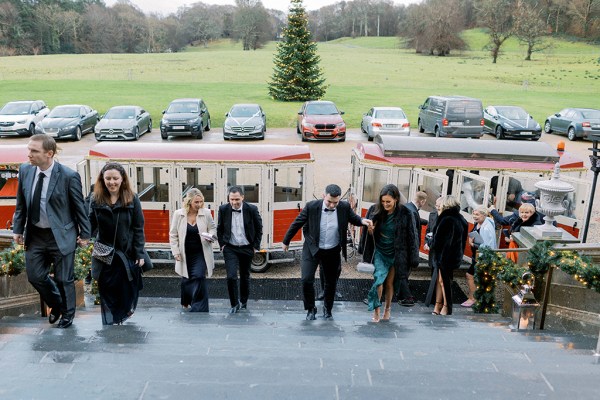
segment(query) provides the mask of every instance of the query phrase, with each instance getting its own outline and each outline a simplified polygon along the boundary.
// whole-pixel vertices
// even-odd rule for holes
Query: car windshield
[[[480,118],[482,115],[482,109],[480,103],[476,101],[462,100],[457,100],[449,102],[447,115],[451,117],[462,116],[469,118]]]
[[[588,119],[600,119],[600,110],[587,110],[581,112],[583,118]]]
[[[404,119],[407,117],[406,116],[402,110],[379,110],[374,113],[374,118],[385,119]]]
[[[174,103],[171,103],[166,112],[169,113],[198,113],[199,111],[198,104],[194,102],[178,102]]]
[[[337,109],[334,104],[330,103],[323,103],[319,104],[311,104],[307,105],[305,113],[308,115],[334,115],[339,113]]]
[[[248,117],[257,116],[260,112],[258,107],[256,106],[236,106],[231,109],[230,113],[229,113],[231,117]]]
[[[521,120],[529,118],[527,113],[524,109],[517,107],[497,107],[497,110],[500,115],[508,119],[515,120]]]
[[[50,118],[78,118],[80,115],[80,108],[78,107],[56,107],[51,111],[47,117]]]
[[[107,119],[134,119],[135,117],[135,110],[131,108],[117,108],[115,109],[110,109],[106,114],[104,118]]]
[[[31,105],[32,104],[26,103],[9,103],[4,106],[0,111],[0,115],[25,115],[30,113]]]

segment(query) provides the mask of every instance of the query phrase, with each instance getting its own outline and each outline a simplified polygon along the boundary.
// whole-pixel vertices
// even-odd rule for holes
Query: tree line
[[[285,12],[265,8],[260,0],[236,0],[235,5],[211,5],[200,2],[184,7],[169,15],[146,14],[127,0],[121,0],[110,8],[101,0],[0,0],[0,55],[76,53],[130,53],[179,51],[189,45],[204,45],[213,40],[226,38],[239,42],[244,50],[258,49],[271,40],[278,40],[286,23]],[[600,0],[425,0],[417,4],[399,5],[390,0],[355,0],[341,1],[308,13],[309,28],[315,41],[326,41],[344,37],[373,36],[400,36],[405,45],[421,53],[444,56],[455,50],[465,49],[465,44],[459,35],[462,30],[477,27],[485,27],[490,35],[489,49],[494,60],[498,57],[502,44],[509,37],[517,37],[527,48],[527,57],[545,47],[544,38],[549,35],[566,35],[593,41],[600,41]]]

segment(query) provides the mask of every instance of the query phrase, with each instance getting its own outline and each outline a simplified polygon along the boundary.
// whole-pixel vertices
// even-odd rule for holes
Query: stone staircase
[[[393,306],[391,322],[372,323],[365,304],[353,302],[337,302],[333,311],[334,321],[307,321],[300,301],[250,301],[248,311],[230,315],[228,300],[211,299],[209,315],[183,312],[174,298],[142,298],[136,314],[125,325],[102,327],[98,306],[89,306],[79,311],[72,329],[62,330],[51,326],[40,316],[3,317],[0,321],[0,391],[1,399],[183,399],[433,399],[500,399],[553,398],[588,399],[597,398],[600,366],[594,363],[595,338],[540,332],[528,334],[511,331],[506,318],[473,314],[470,310],[461,309],[446,317],[431,315],[430,310],[419,305],[411,308]]]

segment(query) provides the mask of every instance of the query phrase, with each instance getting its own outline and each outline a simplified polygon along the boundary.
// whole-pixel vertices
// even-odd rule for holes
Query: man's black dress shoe
[[[48,316],[48,320],[50,324],[54,324],[55,322],[59,320],[61,314],[60,309],[59,307],[55,307],[51,309],[49,314]]]
[[[240,308],[242,310],[247,310],[247,303],[241,303]]]
[[[240,303],[238,303],[238,304],[230,308],[232,309],[229,310],[229,314],[233,314],[237,313],[240,309]]]
[[[316,299],[319,301],[322,301],[324,298],[324,292],[320,292],[317,297]]]
[[[323,315],[323,318],[326,320],[333,320],[333,317],[331,312],[327,311],[325,311]]]
[[[308,310],[306,318],[306,320],[316,320],[317,307],[316,309],[316,307],[312,308],[314,309]]]
[[[410,297],[399,301],[400,306],[411,307],[415,305],[416,300],[414,297]]]
[[[59,328],[67,328],[71,326],[73,322],[73,317],[68,318],[66,317],[62,317],[59,322],[57,326]]]

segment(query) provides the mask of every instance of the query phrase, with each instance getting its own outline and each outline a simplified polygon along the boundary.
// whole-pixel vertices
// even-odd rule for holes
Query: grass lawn
[[[373,106],[392,105],[404,107],[415,128],[420,104],[431,94],[457,94],[480,98],[485,106],[491,104],[511,104],[524,106],[541,124],[548,115],[570,106],[600,108],[600,47],[550,38],[553,47],[543,53],[535,53],[531,62],[523,61],[525,49],[512,39],[506,44],[497,64],[492,64],[488,52],[483,50],[487,37],[481,30],[470,30],[463,34],[471,49],[445,57],[424,56],[399,48],[398,38],[347,38],[318,44],[319,52],[329,87],[325,99],[335,101],[345,113],[345,118],[350,127],[358,128],[362,114]],[[132,54],[67,55],[0,57],[0,104],[13,100],[42,99],[51,107],[68,103],[87,103],[103,114],[112,105],[135,104],[145,107],[153,116],[154,126],[158,125],[162,111],[172,99],[180,97],[202,97],[208,105],[214,127],[222,126],[224,115],[233,103],[256,102],[261,104],[267,113],[269,127],[293,127],[300,104],[275,102],[268,97],[266,86],[272,72],[272,60],[275,49],[274,42],[259,51],[241,52],[241,45],[224,40],[205,47],[192,47],[181,53],[157,54]]]

